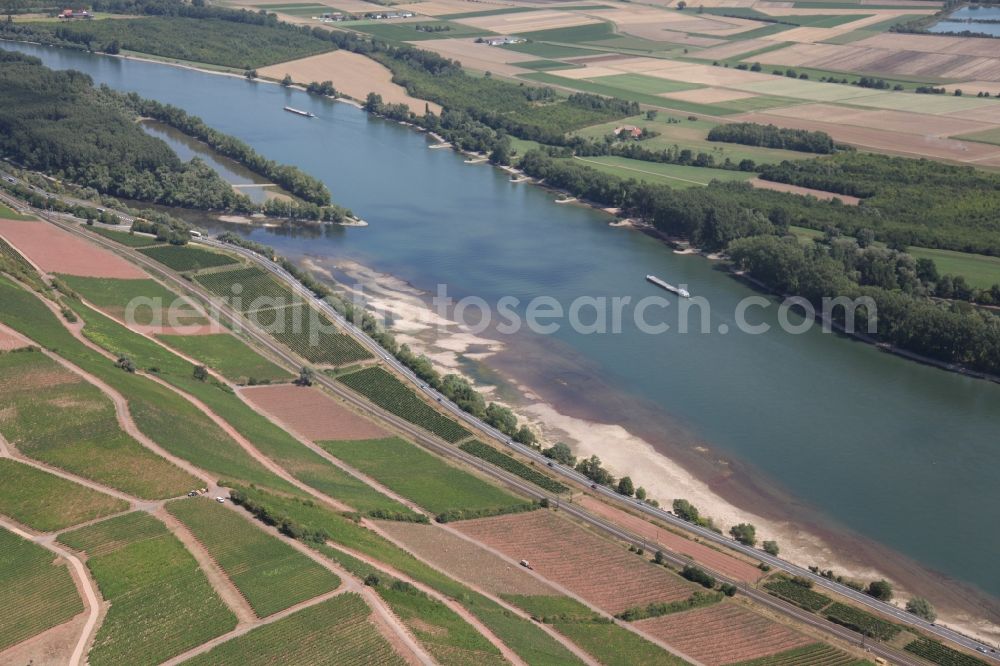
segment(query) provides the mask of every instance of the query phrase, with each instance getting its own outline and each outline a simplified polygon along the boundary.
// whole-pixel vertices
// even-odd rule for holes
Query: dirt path
[[[522,659],[517,655],[487,627],[475,616],[460,604],[446,597],[429,586],[414,579],[395,568],[365,554],[332,542],[327,542],[330,547],[343,552],[392,576],[410,584],[430,597],[442,603],[469,624],[500,651],[502,656],[509,662],[518,666],[526,666]],[[378,533],[380,532],[367,521],[361,521],[364,526]]]
[[[75,556],[55,543],[54,537],[37,537],[0,518],[0,526],[14,533],[47,549],[68,562],[70,572],[79,592],[87,607],[88,617],[68,663],[71,666],[77,666],[82,663],[86,648],[97,625],[100,612],[100,602],[96,587],[89,577],[87,570],[81,561]]]
[[[659,639],[637,628],[630,623],[617,620],[603,610],[564,586],[543,576],[534,570],[525,569],[527,572],[558,591],[562,594],[584,605],[593,612],[603,617],[610,618],[618,625],[638,635],[668,652],[682,659],[695,666],[700,666],[701,663]],[[519,562],[500,551],[487,545],[452,527],[442,526],[455,535],[469,542],[514,565],[520,566]]]
[[[530,614],[475,584],[447,572],[448,576],[464,585],[475,592],[489,599],[511,613],[534,624]],[[568,650],[584,663],[590,666],[601,666],[596,660],[574,643],[545,623],[534,623],[542,630]],[[408,550],[405,545],[381,529],[376,525],[366,522],[367,526],[381,536],[407,552],[412,556],[428,566],[439,571],[443,571],[433,563]],[[458,532],[442,524],[437,524],[441,529],[445,529],[451,533]],[[537,578],[547,583],[548,581],[536,574]],[[464,539],[475,544],[473,540],[466,538]]]
[[[152,513],[155,517],[162,521],[167,527],[182,543],[195,558],[212,587],[223,601],[237,617],[239,626],[256,622],[258,618],[250,605],[226,574],[188,528],[167,511],[164,506]]]

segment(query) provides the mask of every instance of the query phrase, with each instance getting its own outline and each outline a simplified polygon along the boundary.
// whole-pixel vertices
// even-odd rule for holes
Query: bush
[[[685,578],[702,586],[709,589],[714,588],[716,584],[716,579],[705,571],[699,567],[691,565],[687,565],[681,570],[681,575]]]
[[[751,524],[747,523],[741,523],[730,528],[730,534],[741,544],[753,547],[756,543],[755,527]]]
[[[906,604],[906,611],[929,622],[934,622],[936,619],[936,612],[933,606],[927,599],[920,597],[912,597]]]
[[[762,549],[767,553],[773,556],[777,556],[780,550],[778,545],[776,541],[771,540],[767,540],[762,543]]]
[[[891,583],[883,579],[878,581],[874,581],[869,584],[866,590],[867,594],[879,600],[887,602],[893,598],[893,589]]]

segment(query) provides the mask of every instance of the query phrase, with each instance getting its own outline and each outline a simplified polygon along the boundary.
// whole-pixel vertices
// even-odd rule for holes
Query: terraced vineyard
[[[26,259],[4,240],[0,237],[0,257],[4,258],[21,268],[33,272],[34,268],[30,265]]]
[[[921,637],[907,644],[904,649],[909,652],[941,666],[989,666],[986,661],[953,649],[925,637]]]
[[[127,510],[130,505],[126,502],[12,459],[0,458],[0,512],[33,529],[41,531],[53,531],[122,511]]]
[[[248,267],[231,270],[198,275],[193,278],[210,291],[226,300],[236,309],[242,312],[296,303],[301,303],[300,299],[284,286],[280,284],[268,273],[256,267]]]
[[[169,512],[183,522],[228,576],[247,600],[259,617],[264,617],[337,588],[341,582],[335,575],[285,543],[268,534],[245,518],[228,509],[205,498],[194,498],[172,502],[167,505]]]
[[[823,614],[832,621],[865,634],[870,637],[885,641],[892,640],[900,631],[900,627],[854,607],[837,602],[825,610]]]
[[[453,420],[439,413],[424,402],[410,389],[389,372],[380,367],[371,367],[336,378],[341,382],[364,396],[380,407],[428,431],[438,435],[448,442],[454,443],[471,436],[470,432]]]
[[[237,259],[224,254],[186,245],[182,246],[170,245],[163,245],[139,250],[140,252],[178,272],[183,272],[211,268],[239,263]]]
[[[279,316],[280,325],[266,326],[270,335],[300,356],[314,364],[340,366],[371,358],[371,354],[352,337],[338,331],[333,323],[318,311],[304,307],[292,307],[273,311]]]
[[[764,586],[770,593],[812,612],[817,612],[831,603],[833,599],[787,579],[782,578],[766,583]]]
[[[486,444],[477,440],[460,445],[461,449],[523,478],[550,492],[557,493],[565,492],[568,488],[555,480],[506,454]]]
[[[0,597],[3,601],[0,605],[0,652],[8,647],[69,620],[82,611],[84,607],[70,574],[65,566],[53,566],[55,554],[0,527]]]
[[[102,595],[110,604],[108,612],[95,637],[88,661],[94,666],[109,664],[154,664],[171,658],[233,629],[237,619],[216,595],[193,557],[164,525],[148,514],[135,512],[62,535],[60,541],[72,547],[84,549],[88,554],[87,564],[99,586]]]
[[[817,643],[770,656],[748,661],[739,662],[730,666],[864,666],[872,663],[865,660],[856,658],[829,645]]]
[[[347,593],[298,612],[271,624],[260,627],[220,645],[213,649],[186,662],[186,666],[269,666],[279,662],[315,666],[327,665],[334,666],[403,666],[406,662],[395,653],[390,645],[367,619],[371,611],[356,593]]]

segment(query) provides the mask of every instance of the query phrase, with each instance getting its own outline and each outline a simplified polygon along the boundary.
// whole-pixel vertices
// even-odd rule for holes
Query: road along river
[[[41,57],[51,67],[83,70],[100,83],[180,106],[222,131],[240,137],[269,158],[297,165],[326,182],[337,200],[370,222],[370,227],[291,232],[237,227],[247,235],[322,270],[357,279],[369,296],[395,310],[398,330],[443,361],[497,388],[496,394],[547,425],[546,435],[574,442],[579,453],[598,453],[617,474],[627,474],[662,501],[688,496],[725,525],[748,516],[766,537],[777,535],[786,554],[804,563],[825,563],[869,574],[876,570],[948,606],[999,622],[1000,571],[994,564],[1000,548],[1000,485],[994,481],[1000,465],[1000,386],[925,367],[819,330],[795,336],[779,330],[775,306],[753,308],[747,319],[773,327],[763,336],[737,332],[736,305],[756,293],[700,257],[679,255],[641,233],[609,227],[610,217],[584,207],[554,204],[551,192],[509,181],[505,174],[446,150],[428,150],[425,135],[369,117],[357,109],[274,86],[161,65],[41,47],[4,44]],[[617,333],[582,333],[565,324],[548,336],[524,330],[504,336],[493,326],[475,335],[449,327],[443,334],[413,322],[442,283],[454,299],[475,295],[494,305],[504,296],[520,299],[519,313],[533,297],[551,297],[566,308],[578,297],[667,297],[669,332],[643,333],[629,312]],[[676,333],[676,300],[643,280],[651,272],[706,299],[711,307],[708,332]],[[318,114],[310,120],[281,111],[286,104]]]

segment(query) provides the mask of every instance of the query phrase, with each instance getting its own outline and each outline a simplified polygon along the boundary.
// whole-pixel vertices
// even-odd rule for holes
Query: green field
[[[516,33],[534,42],[565,42],[570,44],[604,40],[616,37],[613,24],[609,22],[597,23],[579,26],[520,33]]]
[[[627,179],[630,178],[651,183],[669,185],[676,188],[683,188],[705,186],[714,180],[727,181],[745,181],[757,174],[749,172],[650,162],[614,156],[597,156],[599,157],[573,158],[599,171]]]
[[[809,159],[816,155],[794,151],[708,141],[707,134],[717,123],[699,119],[693,121],[684,117],[660,113],[655,120],[647,120],[645,114],[607,123],[603,123],[579,130],[575,134],[590,138],[600,138],[612,133],[614,129],[623,125],[631,125],[647,129],[658,134],[641,141],[640,146],[650,150],[689,150],[695,155],[702,152],[711,156],[717,165],[728,159],[737,164],[745,159],[750,159],[759,164],[772,163],[779,163],[784,160]]]
[[[164,245],[138,250],[142,253],[176,271],[183,272],[211,268],[239,263],[237,259],[222,253],[210,251],[199,247],[168,245]]]
[[[519,62],[517,66],[538,71],[544,71],[566,69],[576,69],[580,67],[574,64],[562,62],[555,60],[548,60],[544,59],[524,62]]]
[[[167,505],[168,511],[185,524],[243,595],[259,617],[265,617],[337,588],[340,584],[338,577],[279,539],[266,533],[246,518],[207,498],[191,498],[172,502]]]
[[[0,458],[0,478],[3,482],[0,486],[0,513],[12,518],[23,525],[42,532],[50,532],[126,510],[129,506],[128,502],[110,496],[9,458]]]
[[[383,21],[359,22],[345,22],[344,25],[352,30],[365,33],[384,40],[396,42],[462,38],[473,37],[496,34],[489,31],[462,24],[444,20],[434,20],[430,19],[412,23],[387,23]],[[448,27],[449,29],[434,32],[416,29],[417,26]]]
[[[596,53],[592,50],[569,46],[534,41],[517,44],[505,45],[499,48],[520,53],[524,53],[537,56],[543,58],[567,58],[592,55]]]
[[[477,440],[460,445],[461,449],[523,478],[550,492],[557,493],[565,492],[568,488],[545,474],[501,451],[482,442]]]
[[[953,649],[941,643],[921,636],[916,640],[910,642],[903,648],[909,652],[941,666],[987,666],[989,662]]]
[[[951,137],[951,138],[960,140],[991,144],[992,145],[1000,145],[1000,128],[985,131],[966,134]]]
[[[193,308],[190,301],[168,290],[154,280],[149,279],[127,280],[60,275],[59,279],[90,303],[115,318],[130,324],[147,325],[200,325],[209,322]]]
[[[31,220],[36,219],[32,216],[28,215],[24,215],[17,213],[7,206],[0,202],[0,219],[17,220]]]
[[[339,666],[344,665],[403,666],[406,662],[396,654],[374,624],[367,619],[371,612],[357,593],[347,593],[295,613],[274,623],[260,627],[220,645],[184,664],[191,666],[269,666],[278,663]]]
[[[500,510],[527,502],[488,483],[399,438],[387,438],[382,440],[322,442],[321,446],[335,456],[393,490],[435,514],[458,510]]]
[[[69,572],[65,566],[54,566],[55,554],[0,527],[0,598],[3,602],[0,606],[0,652],[11,646],[67,621],[85,609]]]
[[[150,236],[138,234],[133,234],[126,231],[113,230],[102,227],[94,226],[86,228],[87,230],[101,236],[130,247],[146,247],[156,245],[160,242],[155,238]]]
[[[637,93],[655,95],[663,93],[673,92],[703,88],[703,86],[639,74],[618,74],[598,77],[589,80],[602,84]]]
[[[818,643],[747,661],[739,662],[729,666],[871,666],[872,662],[856,658],[825,643]]]
[[[39,352],[0,355],[0,384],[6,388],[0,395],[0,410],[9,409],[14,417],[3,420],[0,429],[5,438],[25,455],[136,496],[149,499],[170,497],[182,494],[197,484],[197,480],[148,450],[120,429],[110,400],[96,388],[64,370],[56,363]],[[52,418],[53,413],[59,413],[59,419]]]
[[[456,19],[482,17],[524,12],[527,11],[534,11],[535,7],[506,7],[498,9],[486,10],[452,14],[439,16],[439,18],[450,19]]]
[[[228,333],[188,336],[172,335],[158,335],[157,337],[169,346],[217,371],[232,382],[245,383],[252,379],[258,381],[286,381],[292,378],[289,373],[261,356],[241,340]]]
[[[395,615],[403,621],[421,644],[444,666],[473,666],[508,663],[501,656],[499,650],[453,611],[440,602],[430,598],[420,591],[392,586],[379,586],[376,591],[391,607]]]
[[[359,371],[337,377],[338,380],[367,398],[380,407],[453,443],[471,436],[470,432],[451,419],[441,414],[432,408],[392,374],[380,367],[370,367]]]
[[[162,523],[146,513],[132,513],[60,536],[60,541],[73,548],[82,549],[88,553],[87,564],[110,608],[96,635],[88,662],[95,666],[106,664],[154,664],[168,659],[229,631],[236,627],[236,618],[216,595],[193,557]]]

